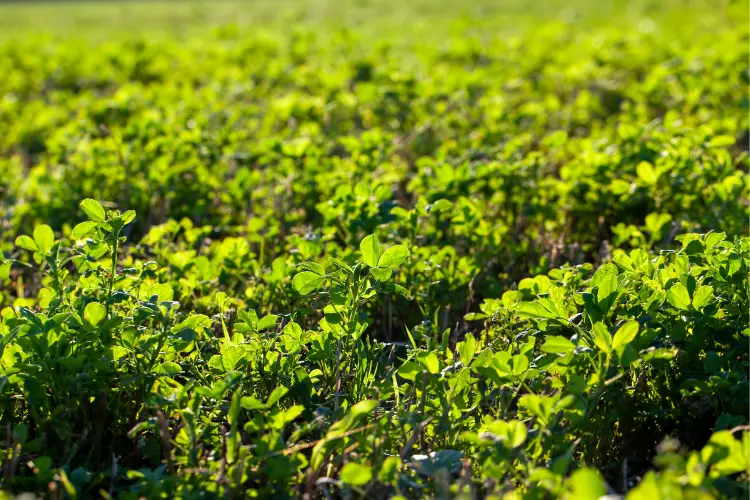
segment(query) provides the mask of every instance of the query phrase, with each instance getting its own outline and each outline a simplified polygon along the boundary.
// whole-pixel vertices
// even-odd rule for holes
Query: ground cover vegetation
[[[748,82],[748,2],[572,3],[404,3],[338,1],[288,3],[288,11],[263,4],[87,4],[65,12],[65,4],[0,6],[7,32],[0,37],[0,481],[6,496],[29,492],[46,498],[602,498],[747,498],[750,475],[749,393]],[[33,22],[60,17],[59,30]]]

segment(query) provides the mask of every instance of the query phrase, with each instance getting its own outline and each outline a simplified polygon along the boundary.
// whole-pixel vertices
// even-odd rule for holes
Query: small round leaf
[[[355,463],[348,463],[342,468],[340,476],[342,482],[346,484],[357,486],[362,486],[370,482],[372,478],[372,471],[370,467]]]

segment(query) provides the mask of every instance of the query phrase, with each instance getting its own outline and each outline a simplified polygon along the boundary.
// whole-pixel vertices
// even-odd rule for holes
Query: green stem
[[[117,257],[119,246],[119,232],[115,235],[115,239],[111,259],[111,266],[108,290],[106,307],[107,317],[109,317],[110,309],[110,302],[112,295],[116,271]]]
[[[162,330],[160,334],[160,337],[155,350],[147,366],[146,374],[150,374],[158,358],[160,352],[163,347],[167,337],[168,331],[168,322],[166,318],[162,322]]]

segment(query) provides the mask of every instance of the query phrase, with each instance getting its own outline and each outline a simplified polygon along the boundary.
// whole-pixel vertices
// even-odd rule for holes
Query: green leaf
[[[389,248],[383,253],[378,262],[378,266],[394,268],[400,265],[409,257],[410,253],[406,246],[402,245],[396,245]]]
[[[439,372],[439,361],[437,356],[434,352],[429,352],[418,357],[420,361],[430,374],[435,374]]]
[[[92,221],[99,222],[105,222],[106,213],[104,209],[99,202],[90,198],[86,198],[79,204],[83,210]]]
[[[26,235],[22,235],[17,237],[15,241],[15,245],[21,248],[32,251],[39,251],[38,246],[32,238]]]
[[[72,240],[79,240],[86,236],[95,230],[99,225],[99,223],[91,221],[88,221],[77,224],[72,231],[71,236]]]
[[[567,486],[570,492],[569,498],[577,500],[598,500],[607,494],[607,490],[601,475],[596,469],[584,468],[574,472],[567,481]]]
[[[325,276],[325,269],[320,264],[313,262],[306,262],[299,264],[299,268],[305,269],[321,276]]]
[[[523,354],[519,354],[514,356],[511,360],[511,374],[519,378],[529,369],[530,363],[527,357]]]
[[[398,368],[397,372],[399,376],[407,380],[415,381],[416,377],[422,370],[420,367],[420,365],[412,361],[407,361],[402,365]]]
[[[378,406],[379,402],[376,400],[363,400],[356,404],[351,407],[347,413],[347,418],[353,422],[357,419],[362,416],[370,413]]]
[[[511,449],[519,447],[525,442],[527,435],[527,428],[521,421],[515,420],[507,422],[503,420],[495,420],[487,425],[484,435],[498,441],[502,442],[504,446]]]
[[[302,295],[306,295],[317,289],[323,282],[323,277],[315,273],[308,271],[304,271],[296,275],[293,280],[293,286],[296,291]]]
[[[372,412],[379,404],[379,400],[364,400],[353,405],[348,411],[345,417],[332,425],[329,429],[326,435],[329,438],[338,436],[357,425],[362,420],[361,418]],[[323,459],[324,459],[335,444],[333,440],[320,440],[313,449],[310,462],[312,467],[316,468],[320,466]]]
[[[687,255],[696,255],[704,253],[704,248],[702,242],[698,240],[693,240],[689,242],[685,246],[681,252]]]
[[[464,316],[464,320],[468,321],[472,321],[483,320],[487,318],[487,315],[483,313],[472,312],[465,315]]]
[[[120,217],[122,221],[123,225],[126,225],[133,221],[137,213],[133,210],[126,210]]]
[[[453,209],[453,203],[446,199],[440,199],[427,206],[427,212],[431,214],[437,214]]]
[[[281,386],[277,386],[271,393],[268,398],[266,402],[266,407],[270,408],[283,398],[287,394],[289,390],[287,387]]]
[[[400,457],[396,456],[389,456],[384,460],[383,464],[378,473],[378,480],[384,483],[390,484],[397,480],[397,474],[402,465]]]
[[[619,253],[613,256],[613,262],[622,268],[628,271],[635,271],[632,260],[629,256],[624,253]]]
[[[516,420],[508,421],[507,438],[505,444],[511,448],[517,448],[525,442],[528,432],[526,426],[520,421]]]
[[[263,410],[267,409],[266,404],[253,397],[246,396],[241,398],[241,406],[248,410]]]
[[[371,273],[376,280],[381,281],[387,281],[391,277],[392,273],[391,268],[387,267],[371,267]]]
[[[725,147],[734,145],[736,141],[734,137],[729,135],[719,135],[712,138],[708,143],[708,147],[711,148]]]
[[[174,362],[164,362],[154,367],[153,372],[157,374],[165,375],[170,376],[176,375],[182,372],[182,369],[180,365]]]
[[[712,470],[722,476],[726,476],[745,471],[750,467],[748,460],[747,450],[743,450],[743,444],[732,435],[731,431],[725,430],[714,433],[709,440],[708,444],[701,450],[701,458],[703,463],[710,464]]]
[[[349,274],[353,274],[353,271],[351,267],[344,262],[340,260],[333,257],[329,257],[329,260],[341,270]]]
[[[227,301],[228,295],[224,292],[217,292],[215,296],[215,299],[218,306],[220,310],[224,310],[227,305]]]
[[[99,324],[103,320],[106,315],[106,310],[105,306],[100,303],[96,302],[92,302],[87,304],[84,311],[84,318],[90,325],[95,326]]]
[[[634,340],[639,330],[639,325],[638,321],[629,321],[621,326],[615,333],[612,343],[612,350],[620,352],[625,346]]]
[[[592,330],[592,334],[594,342],[597,347],[604,352],[608,354],[612,351],[612,337],[607,327],[602,322],[598,322],[594,324]]]
[[[669,493],[675,494],[676,498],[680,498],[674,493],[680,493],[679,487],[664,479],[658,477],[654,471],[648,471],[637,486],[628,492],[627,500],[651,500],[664,497],[662,491],[663,487]],[[668,491],[672,488],[672,492]],[[677,488],[677,492],[673,491]]]
[[[230,345],[222,350],[222,364],[225,371],[233,370],[245,357],[247,353],[246,349],[242,346],[236,345]]]
[[[469,366],[476,351],[476,341],[473,335],[470,333],[466,335],[465,340],[457,345],[457,347],[462,364],[467,367]]]
[[[606,303],[608,308],[611,304],[609,300],[610,297],[617,289],[618,282],[617,275],[613,273],[610,273],[603,279],[599,286],[597,294],[597,302],[600,304]]]
[[[681,310],[688,310],[691,302],[689,293],[685,286],[680,283],[677,283],[670,288],[667,292],[667,301],[674,307]]]
[[[649,185],[653,185],[657,183],[659,175],[654,167],[650,163],[646,162],[640,162],[636,167],[636,171],[639,179],[645,184]]]
[[[343,466],[340,474],[340,478],[343,483],[356,486],[364,486],[372,480],[372,468],[356,463],[350,462]]]
[[[695,309],[699,310],[709,304],[713,297],[713,287],[705,285],[700,285],[702,286],[697,287],[693,295],[692,304]]]
[[[260,331],[270,328],[276,325],[276,323],[279,317],[276,315],[270,314],[265,316],[259,321],[257,326],[257,330]]]
[[[548,353],[556,353],[565,354],[571,352],[575,349],[575,345],[568,339],[564,337],[560,336],[548,336],[545,341],[541,348],[542,351]]]
[[[223,355],[213,355],[209,360],[207,364],[209,368],[211,368],[217,371],[222,372],[226,371],[223,364]]]
[[[722,232],[718,233],[711,233],[706,236],[705,241],[705,248],[710,249],[716,246],[717,244],[726,239],[726,233]]]
[[[51,248],[54,242],[54,233],[49,225],[43,224],[38,226],[34,230],[34,240],[40,252],[44,254],[47,254]]]
[[[372,234],[365,237],[360,244],[360,248],[362,261],[372,268],[377,267],[379,259],[382,251],[380,245],[377,235]]]
[[[559,315],[555,312],[552,312],[537,302],[523,302],[518,305],[517,311],[517,315],[521,318],[552,319],[557,319]]]
[[[12,262],[9,260],[4,260],[0,266],[0,281],[9,279],[10,273]]]

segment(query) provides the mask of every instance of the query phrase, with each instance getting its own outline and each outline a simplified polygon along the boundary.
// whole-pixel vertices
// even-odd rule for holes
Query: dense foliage
[[[423,13],[432,38],[403,32],[386,14],[372,14],[375,30],[309,22],[266,30],[229,24],[172,39],[119,32],[96,45],[69,34],[51,39],[24,33],[0,42],[0,423],[5,432],[0,479],[7,494],[31,492],[52,498],[334,498],[575,498],[627,495],[627,499],[745,497],[750,493],[749,367],[748,106],[749,44],[746,2],[679,10],[676,0],[648,12],[591,21],[569,10],[526,26],[476,0],[487,9],[468,18]],[[667,21],[679,13],[680,30]]]

